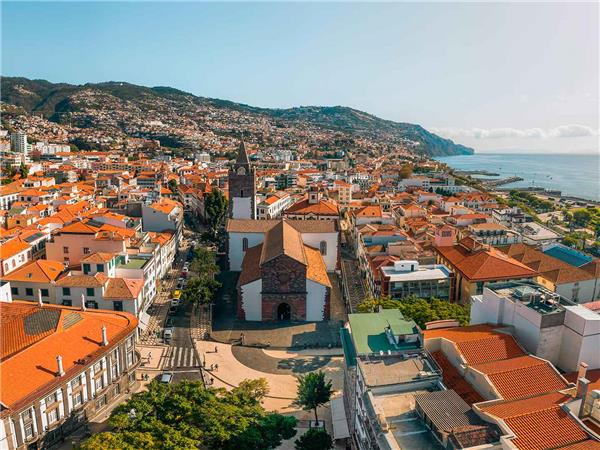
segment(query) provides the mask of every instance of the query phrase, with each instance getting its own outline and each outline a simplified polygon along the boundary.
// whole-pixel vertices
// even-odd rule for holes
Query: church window
[[[246,251],[248,248],[248,240],[247,238],[243,238],[242,241],[242,247],[243,251]]]
[[[321,241],[320,244],[320,251],[321,255],[326,255],[327,253],[327,242],[325,241]]]
[[[244,191],[242,188],[240,191],[240,197],[244,197]]]
[[[244,167],[239,167],[237,171],[237,175],[243,176],[246,175],[246,171]]]

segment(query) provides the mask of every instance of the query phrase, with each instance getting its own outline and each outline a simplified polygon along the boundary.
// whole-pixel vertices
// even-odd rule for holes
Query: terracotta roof
[[[117,254],[113,253],[95,252],[81,259],[81,262],[98,263],[102,263],[107,262],[114,258]]]
[[[281,221],[265,234],[260,261],[261,265],[283,254],[305,265],[307,264],[302,238],[299,232],[285,221]]]
[[[475,325],[471,326],[444,329],[424,330],[425,339],[444,338],[454,343],[469,365],[501,360],[526,355],[511,335],[495,331],[493,326],[488,325]]]
[[[383,215],[383,211],[381,207],[381,205],[368,205],[370,206],[365,206],[355,211],[354,214],[357,217],[380,217]]]
[[[443,384],[449,389],[453,390],[469,405],[483,401],[483,397],[473,388],[471,384],[466,381],[448,360],[444,354],[440,351],[430,353],[442,370]]]
[[[30,248],[30,245],[24,242],[17,238],[14,238],[1,244],[0,245],[0,259],[6,259],[18,254]]]
[[[238,282],[240,286],[244,285],[261,278],[260,263],[260,258],[262,251],[262,243],[254,247],[248,248],[243,258],[240,276]]]
[[[0,317],[2,341],[2,364],[0,374],[0,402],[10,408],[16,409],[31,401],[31,396],[40,397],[83,370],[85,368],[78,362],[84,360],[86,365],[90,364],[137,328],[137,319],[129,313],[96,310],[84,312],[76,309],[49,305],[42,307],[23,302],[4,303],[0,309]],[[63,368],[66,374],[58,378],[56,357],[60,355],[63,359]],[[106,328],[109,347],[104,347],[100,344],[103,324]]]
[[[90,226],[86,224],[81,221],[77,221],[64,227],[60,229],[60,233],[79,234],[95,234],[98,228]]]
[[[304,249],[307,262],[306,278],[325,286],[331,288],[331,284],[329,279],[324,261],[320,251],[306,245],[304,245]]]
[[[64,263],[56,261],[39,259],[28,264],[1,278],[6,281],[16,281],[40,283],[48,283],[57,279],[64,272]]]
[[[227,232],[242,233],[265,233],[282,221],[282,219],[266,220],[238,219],[228,219],[227,224]],[[284,219],[288,224],[301,233],[334,233],[338,231],[337,221],[331,220],[302,220]]]
[[[71,275],[65,276],[57,281],[57,285],[65,287],[100,287],[104,285],[108,279],[108,277],[102,273],[97,273],[93,275]]]
[[[515,399],[568,388],[566,382],[547,361],[529,356],[521,356],[498,361],[494,361],[486,363],[473,365],[472,368],[486,374],[502,398],[507,399]]]
[[[594,369],[590,370],[587,370],[585,377],[587,379],[590,381],[589,390],[600,389],[600,369]],[[569,381],[573,383],[577,383],[577,378],[578,372],[573,372],[565,374],[565,378]]]
[[[529,267],[539,272],[542,277],[556,284],[569,283],[594,279],[595,275],[593,265],[587,270],[573,266],[558,259],[544,253],[526,244],[513,244],[502,249],[511,257]]]
[[[294,214],[310,214],[330,216],[339,216],[339,208],[335,204],[325,200],[321,200],[315,204],[310,204],[308,199],[304,199],[296,203],[285,210],[285,213]]]
[[[138,297],[143,287],[144,282],[140,279],[114,278],[109,278],[106,288],[103,294],[104,298],[134,299]]]
[[[524,264],[493,248],[484,248],[480,250],[468,250],[463,245],[458,244],[453,246],[435,247],[435,250],[455,268],[459,271],[468,279],[472,281],[481,281],[536,277],[537,272]]]
[[[573,397],[559,392],[552,392],[528,398],[506,401],[508,400],[502,400],[494,402],[487,402],[477,406],[486,413],[500,418],[513,417],[528,414],[537,411],[554,407],[569,401]]]
[[[600,450],[600,442],[590,439],[577,443],[568,445],[560,448],[560,450]]]
[[[587,440],[589,436],[585,432],[560,406],[555,406],[554,408],[546,409],[520,416],[505,418],[504,421],[517,436],[512,442],[521,450],[543,450],[576,443]]]

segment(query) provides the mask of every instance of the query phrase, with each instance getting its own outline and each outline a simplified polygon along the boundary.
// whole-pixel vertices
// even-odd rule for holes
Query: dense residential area
[[[271,136],[268,145],[240,125],[209,140],[207,132],[177,147],[162,145],[160,139],[136,138],[95,126],[77,128],[15,111],[3,118],[0,146],[3,155],[0,194],[0,309],[1,331],[0,391],[0,449],[192,448],[213,449],[430,449],[600,450],[600,261],[597,257],[598,205],[546,201],[532,193],[491,189],[397,140],[389,155],[366,139],[349,151],[341,141],[334,149],[320,147],[316,127],[282,146]],[[212,116],[226,124],[230,118]]]

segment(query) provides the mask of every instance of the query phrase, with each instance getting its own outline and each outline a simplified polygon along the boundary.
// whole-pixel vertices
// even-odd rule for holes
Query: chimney
[[[41,307],[45,306],[43,304],[41,289],[38,289],[38,305]]]
[[[81,309],[82,311],[86,311],[85,300],[85,296],[82,292],[81,297]]]
[[[108,345],[107,332],[106,327],[104,324],[102,327],[102,346],[106,346]]]
[[[62,356],[58,355],[56,358],[57,364],[58,369],[57,374],[58,377],[62,377],[65,373],[63,367]]]
[[[584,414],[586,399],[590,382],[588,379],[581,377],[583,378],[578,378],[577,383],[577,392],[576,397],[581,399],[580,408],[579,407],[578,417],[581,418]]]
[[[588,364],[584,362],[581,362],[579,366],[577,378],[579,379],[581,378],[585,378],[587,373]]]

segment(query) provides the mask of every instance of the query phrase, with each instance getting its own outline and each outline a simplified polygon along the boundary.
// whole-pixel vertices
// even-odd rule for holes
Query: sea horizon
[[[469,155],[460,155],[434,158],[458,170],[486,170],[490,172],[499,174],[500,178],[512,176],[518,176],[524,180],[504,185],[500,188],[520,188],[534,186],[552,190],[558,190],[564,195],[595,201],[600,201],[600,154],[578,153],[553,153],[549,154],[529,153],[515,153],[486,152]]]

